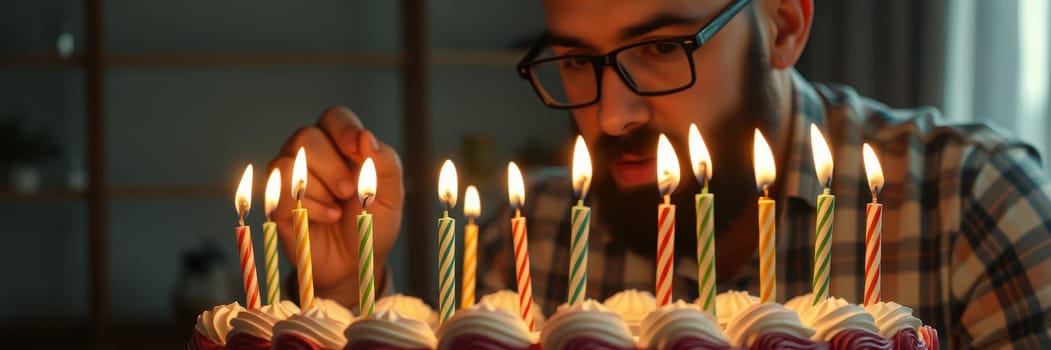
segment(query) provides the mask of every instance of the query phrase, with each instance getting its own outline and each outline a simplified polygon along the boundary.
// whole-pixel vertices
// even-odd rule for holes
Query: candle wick
[[[877,204],[878,202],[878,197],[876,191],[873,191],[872,194],[872,202],[873,204]]]
[[[515,217],[517,218],[521,217],[521,210],[518,208],[516,208],[515,211]]]
[[[243,211],[239,211],[239,216],[238,223],[239,221],[239,226],[245,226],[244,221],[244,216],[245,216]]]
[[[583,198],[579,198],[577,202],[577,206],[581,206],[582,208],[583,204]]]
[[[666,194],[664,196],[664,204],[666,205],[670,204],[670,195]]]
[[[829,195],[830,193],[830,186],[826,186],[824,189],[823,193],[826,195]]]
[[[446,210],[443,211],[443,216],[444,218],[448,218],[449,217],[447,208]]]
[[[769,197],[769,185],[763,185],[763,197]]]
[[[302,209],[302,203],[301,199],[298,195],[298,192],[297,194],[297,202],[296,209]]]
[[[468,225],[474,225],[474,218],[475,217],[472,216],[468,217]]]

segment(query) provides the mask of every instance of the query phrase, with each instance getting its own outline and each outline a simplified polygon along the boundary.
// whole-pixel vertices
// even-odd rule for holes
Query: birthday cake
[[[799,296],[784,304],[764,302],[746,292],[730,291],[717,295],[716,316],[704,311],[697,304],[681,300],[662,306],[654,304],[652,294],[635,290],[622,291],[601,302],[589,299],[571,305],[562,305],[537,331],[530,331],[520,315],[510,310],[515,303],[494,304],[514,293],[505,290],[482,297],[477,305],[457,311],[452,318],[438,325],[436,312],[420,299],[397,294],[379,299],[375,314],[358,318],[333,300],[318,299],[318,308],[303,311],[288,301],[248,311],[235,302],[204,311],[198,318],[187,349],[341,349],[364,350],[466,349],[569,350],[599,349],[918,349],[938,350],[937,331],[914,316],[911,309],[893,302],[881,302],[863,307],[835,297],[813,304],[811,294]]]

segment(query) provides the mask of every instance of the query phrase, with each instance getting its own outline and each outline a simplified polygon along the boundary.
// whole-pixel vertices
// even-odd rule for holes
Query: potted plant
[[[32,193],[39,189],[40,183],[40,166],[43,161],[58,154],[58,147],[47,132],[43,129],[34,131],[26,129],[18,118],[8,118],[0,123],[0,168],[6,173],[8,182],[12,190],[19,193]]]

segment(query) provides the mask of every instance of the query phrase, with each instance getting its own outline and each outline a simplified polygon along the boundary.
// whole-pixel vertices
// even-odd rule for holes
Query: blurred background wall
[[[319,0],[292,3],[275,1],[115,1],[103,1],[100,10],[104,85],[102,89],[106,203],[104,235],[108,322],[113,325],[172,325],[183,336],[189,321],[176,315],[174,300],[187,272],[210,246],[224,259],[220,267],[232,278],[234,294],[239,280],[232,229],[236,218],[230,199],[244,165],[250,162],[263,169],[286,137],[298,127],[312,123],[325,107],[338,104],[353,108],[376,135],[399,150],[406,146],[403,113],[411,101],[403,101],[403,2]],[[0,190],[0,264],[4,276],[0,296],[0,324],[82,325],[91,315],[87,187],[88,151],[84,60],[85,6],[81,0],[4,0],[0,2],[0,120],[15,148],[39,151],[4,155]],[[966,121],[992,119],[1048,151],[1048,5],[1042,0],[997,1],[817,0],[812,38],[798,69],[815,80],[851,84],[864,93],[897,107],[932,105],[950,110],[949,120]],[[479,183],[485,208],[503,204],[501,176],[506,159],[523,159],[536,166],[565,162],[571,130],[567,113],[545,109],[512,68],[522,49],[544,29],[541,1],[448,0],[427,2],[423,11],[431,64],[426,73],[426,106],[430,120],[427,169],[437,169],[440,159],[453,158],[461,165],[462,183]],[[408,244],[434,244],[408,241],[403,234],[390,259],[399,287],[413,286],[415,276],[407,264]],[[265,174],[256,171],[256,208],[262,209],[261,195]],[[254,210],[248,221],[256,225],[264,220],[260,210]],[[420,216],[436,218],[437,201],[428,211]],[[255,247],[262,247],[261,230],[257,229]],[[292,271],[288,260],[281,260],[282,271]]]

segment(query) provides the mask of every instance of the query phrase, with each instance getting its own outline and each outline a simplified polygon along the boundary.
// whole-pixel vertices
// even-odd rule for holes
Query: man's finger
[[[307,156],[307,162],[308,172],[317,175],[319,181],[309,184],[315,186],[322,186],[335,197],[341,199],[346,199],[353,193],[345,191],[356,177],[351,171],[346,161],[323,131],[316,127],[304,127],[297,131],[284,146],[282,153],[286,155],[295,155],[299,148],[303,147]]]
[[[335,106],[327,109],[318,120],[317,125],[331,140],[337,147],[341,154],[345,157],[357,160],[361,157],[362,149],[358,146],[360,145],[361,135],[365,128],[361,120],[355,113],[344,107],[340,106]]]

